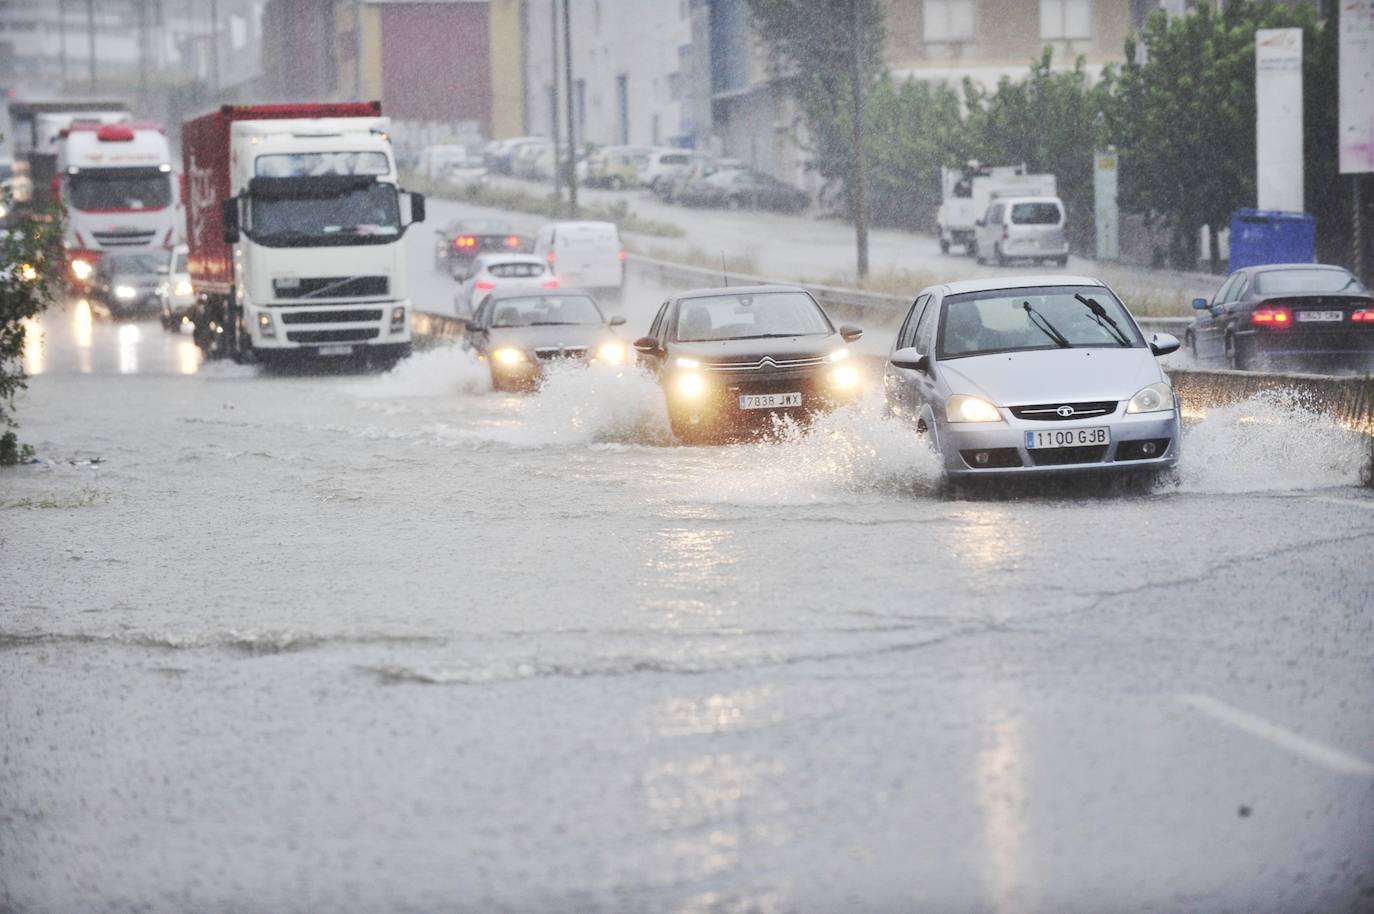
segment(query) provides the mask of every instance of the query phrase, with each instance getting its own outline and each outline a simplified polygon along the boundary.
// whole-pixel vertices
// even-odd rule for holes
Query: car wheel
[[[969,241],[966,245],[966,251],[968,255],[973,257],[977,263],[982,264],[983,260],[980,254],[976,241]]]
[[[1185,334],[1185,345],[1188,349],[1191,356],[1195,363],[1198,359],[1198,354],[1195,334],[1190,331]]]
[[[942,254],[948,254],[951,246],[949,241],[942,238],[939,242],[940,250]]]
[[[1225,360],[1227,368],[1232,370],[1243,371],[1248,369],[1248,360],[1243,354],[1238,342],[1232,335],[1228,334],[1225,339],[1224,349],[1225,353]]]
[[[670,413],[670,426],[673,434],[678,441],[685,445],[695,445],[705,443],[709,437],[706,430],[702,425],[690,423],[687,418]]]
[[[1002,252],[1000,245],[995,245],[994,248],[993,254],[995,262],[998,266],[1006,266],[1008,261]]]
[[[737,196],[731,196],[726,198],[725,203],[725,209],[732,211],[736,211],[740,209],[742,205],[742,201]]]
[[[1068,256],[1061,256],[1063,257],[1056,258],[1054,262],[1061,268],[1066,267],[1068,262]]]
[[[617,191],[622,190],[624,186],[624,182],[622,178],[618,176],[612,176],[609,183],[610,188]]]

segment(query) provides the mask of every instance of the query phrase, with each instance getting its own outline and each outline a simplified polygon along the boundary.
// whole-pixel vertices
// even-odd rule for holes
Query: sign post
[[[1094,206],[1096,249],[1096,259],[1104,261],[1120,260],[1118,190],[1118,170],[1119,158],[1115,148],[1110,147],[1094,154]]]
[[[1257,209],[1304,212],[1303,100],[1302,95],[1302,30],[1295,28],[1263,29],[1256,31],[1256,101]]]
[[[1352,221],[1353,264],[1356,275],[1364,279],[1369,275],[1366,271],[1361,185],[1364,175],[1374,171],[1374,0],[1345,0],[1341,5],[1339,24],[1339,173],[1351,176],[1353,208]]]

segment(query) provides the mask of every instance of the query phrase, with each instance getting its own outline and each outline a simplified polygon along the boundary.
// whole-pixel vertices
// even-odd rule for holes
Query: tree
[[[865,146],[874,222],[913,226],[915,213],[939,204],[941,197],[941,167],[958,167],[972,155],[969,136],[961,116],[959,95],[949,87],[911,80],[898,83],[884,75],[869,94],[865,112]]]
[[[29,323],[52,302],[55,278],[60,272],[62,260],[55,243],[59,233],[57,221],[45,223],[26,215],[13,212],[13,201],[6,196],[3,207],[12,214],[9,229],[0,233],[0,465],[12,465],[20,460],[21,452],[16,433],[14,396],[27,385],[22,359]]]
[[[773,65],[787,91],[796,99],[807,120],[815,143],[815,167],[824,177],[841,179],[856,226],[859,272],[866,273],[867,259],[862,128],[865,102],[881,69],[881,52],[885,38],[880,0],[745,0],[754,26],[769,49]]]

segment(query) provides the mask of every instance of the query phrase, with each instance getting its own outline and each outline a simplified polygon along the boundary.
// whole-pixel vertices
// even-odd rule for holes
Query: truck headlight
[[[85,281],[90,277],[93,271],[93,267],[89,261],[80,259],[71,261],[71,271],[74,277],[80,281]]]
[[[1132,414],[1166,411],[1172,411],[1174,407],[1173,393],[1171,388],[1168,384],[1160,382],[1146,387],[1137,392],[1129,402],[1126,412]]]
[[[612,341],[604,343],[597,349],[595,358],[599,362],[614,365],[619,365],[625,362],[627,353],[625,346],[621,343]]]
[[[263,311],[258,313],[257,318],[258,325],[261,335],[265,338],[271,338],[275,337],[275,328],[272,315],[269,312]]]
[[[527,361],[524,353],[518,349],[512,348],[499,348],[492,352],[492,359],[497,363],[506,366],[513,366]]]
[[[406,308],[403,306],[394,306],[391,315],[390,331],[394,333],[404,329],[406,318]]]
[[[131,300],[137,296],[137,289],[131,286],[125,285],[115,286],[114,293],[117,299],[124,300]]]
[[[1001,414],[995,406],[987,401],[977,397],[962,395],[953,395],[947,402],[947,417],[950,422],[964,422],[977,423],[998,422],[1002,421]]]
[[[186,280],[179,280],[175,286],[174,294],[179,297],[184,297],[194,295],[192,284]]]

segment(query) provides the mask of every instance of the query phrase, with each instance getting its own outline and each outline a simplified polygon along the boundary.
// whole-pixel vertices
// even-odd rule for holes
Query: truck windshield
[[[68,184],[71,208],[82,211],[118,210],[157,210],[167,208],[172,202],[171,175],[156,168],[105,168],[107,169],[84,170],[68,177]]]
[[[374,183],[363,187],[319,188],[319,194],[282,196],[255,196],[252,201],[252,239],[261,244],[274,247],[298,247],[390,243],[400,236],[400,219],[398,195],[394,184]]]

